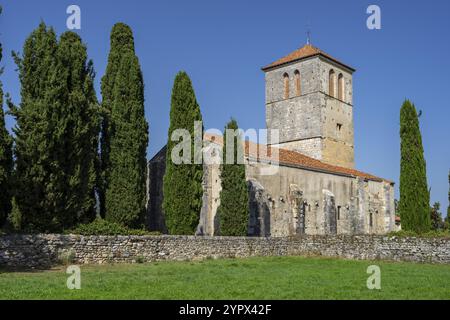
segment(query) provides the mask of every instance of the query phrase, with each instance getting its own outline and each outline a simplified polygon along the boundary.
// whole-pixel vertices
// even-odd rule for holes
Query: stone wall
[[[322,156],[323,142],[324,138],[318,137],[316,138],[310,138],[286,142],[272,145],[275,147],[299,152],[310,157],[318,160],[322,160]]]
[[[141,261],[190,260],[214,258],[265,256],[307,255],[312,255],[358,259],[376,259],[450,264],[450,239],[434,239],[400,238],[376,236],[309,236],[293,238],[282,237],[276,238],[166,236],[86,236],[64,235],[9,235],[0,237],[0,266],[19,267],[48,267],[59,263],[61,256],[72,256],[71,263],[78,264],[130,263]]]

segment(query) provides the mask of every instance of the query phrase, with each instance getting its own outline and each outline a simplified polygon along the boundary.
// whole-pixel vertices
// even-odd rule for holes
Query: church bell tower
[[[310,44],[308,44],[301,48],[261,69],[265,72],[266,98],[266,125],[268,130],[278,130],[279,141],[268,141],[269,144],[282,148],[299,152],[329,164],[350,168],[354,168],[354,139],[352,85],[352,75],[355,69],[342,63]]]

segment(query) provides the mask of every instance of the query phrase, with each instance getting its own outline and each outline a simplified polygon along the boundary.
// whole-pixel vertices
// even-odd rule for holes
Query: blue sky
[[[123,1],[47,0],[34,1],[13,0],[0,2],[4,9],[0,19],[0,39],[5,49],[3,82],[5,92],[10,92],[15,102],[20,102],[18,75],[10,55],[11,50],[21,51],[25,39],[41,20],[54,27],[58,34],[66,31],[66,8],[72,3],[81,7],[82,29],[78,32],[86,43],[97,73],[96,88],[100,100],[100,80],[106,68],[110,30],[114,23],[121,21],[130,25],[134,32],[137,52],[142,66],[146,88],[146,115],[150,125],[150,141],[148,152],[149,159],[166,143],[169,118],[170,96],[174,77],[179,70],[185,70],[191,76],[202,111],[206,128],[222,128],[232,115],[243,129],[265,127],[264,74],[259,68],[305,45],[307,25],[312,29],[312,44],[357,69],[353,80],[354,86],[355,156],[357,168],[395,181],[397,185],[396,197],[398,197],[399,161],[399,109],[405,97],[411,99],[423,113],[420,119],[432,201],[440,201],[444,212],[447,206],[448,172],[450,165],[450,109],[448,93],[450,89],[450,1],[365,1],[357,0],[339,1],[267,0],[249,1],[236,0],[154,1],[132,0]],[[381,7],[382,30],[369,30],[366,26],[366,9],[372,3]],[[14,125],[13,119],[7,117],[8,129]]]

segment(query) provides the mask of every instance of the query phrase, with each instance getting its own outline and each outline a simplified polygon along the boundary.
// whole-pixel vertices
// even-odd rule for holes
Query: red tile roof
[[[322,56],[339,64],[351,70],[351,71],[355,71],[355,69],[349,66],[344,64],[326,53],[319,49],[309,44],[307,44],[301,48],[274,62],[262,68],[263,72],[268,70],[291,62],[300,60],[315,56]]]
[[[376,176],[353,169],[328,164],[316,159],[307,156],[301,153],[281,148],[277,148],[246,141],[245,144],[245,155],[250,158],[260,161],[267,161],[271,160],[272,151],[278,151],[279,166],[293,166],[303,168],[307,170],[321,171],[321,172],[362,178],[373,181],[393,183],[393,182]],[[223,146],[223,136],[205,134],[204,139],[218,144]],[[263,154],[257,154],[260,150]]]

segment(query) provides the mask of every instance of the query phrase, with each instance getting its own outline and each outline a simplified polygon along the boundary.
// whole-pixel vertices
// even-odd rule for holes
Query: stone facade
[[[46,268],[60,263],[60,256],[72,257],[67,263],[74,264],[128,263],[179,260],[195,260],[211,258],[242,258],[256,256],[272,256],[305,255],[336,257],[357,259],[405,261],[450,264],[450,239],[397,238],[378,236],[329,236],[277,237],[268,238],[264,237],[205,237],[183,236],[87,236],[65,235],[13,235],[11,236],[0,236],[0,266],[5,267]]]
[[[268,166],[252,160],[246,156],[246,175],[249,191],[249,236],[290,236],[306,234],[311,235],[342,234],[383,234],[395,230],[394,188],[392,183],[381,179],[373,180],[348,174],[313,170],[296,165],[277,164],[274,168],[277,173],[270,175],[264,174],[260,168]],[[220,203],[221,182],[219,165],[213,164],[209,165],[205,164],[203,184],[204,192],[203,203],[197,235],[214,235],[217,228],[216,213]],[[157,196],[150,196],[149,213],[149,221],[159,221],[159,224],[150,224],[151,230],[166,233],[167,229],[164,224],[164,214],[162,208],[162,187],[163,173],[150,170],[150,184],[157,187],[157,191],[150,191]],[[158,156],[158,163],[165,163],[165,154]]]
[[[250,211],[249,236],[290,236],[306,234],[311,235],[340,234],[384,234],[393,230],[395,226],[394,192],[392,183],[384,180],[370,180],[355,176],[310,170],[294,165],[280,165],[276,167],[277,173],[272,175],[262,174],[261,170],[262,164],[253,162],[246,156],[246,176],[249,188]],[[209,180],[210,185],[205,191],[213,207],[208,208],[208,214],[213,222],[220,200],[220,193],[211,190],[220,190],[221,181],[218,166],[205,166],[205,175],[214,175],[214,180]],[[204,234],[213,235],[213,231]]]

